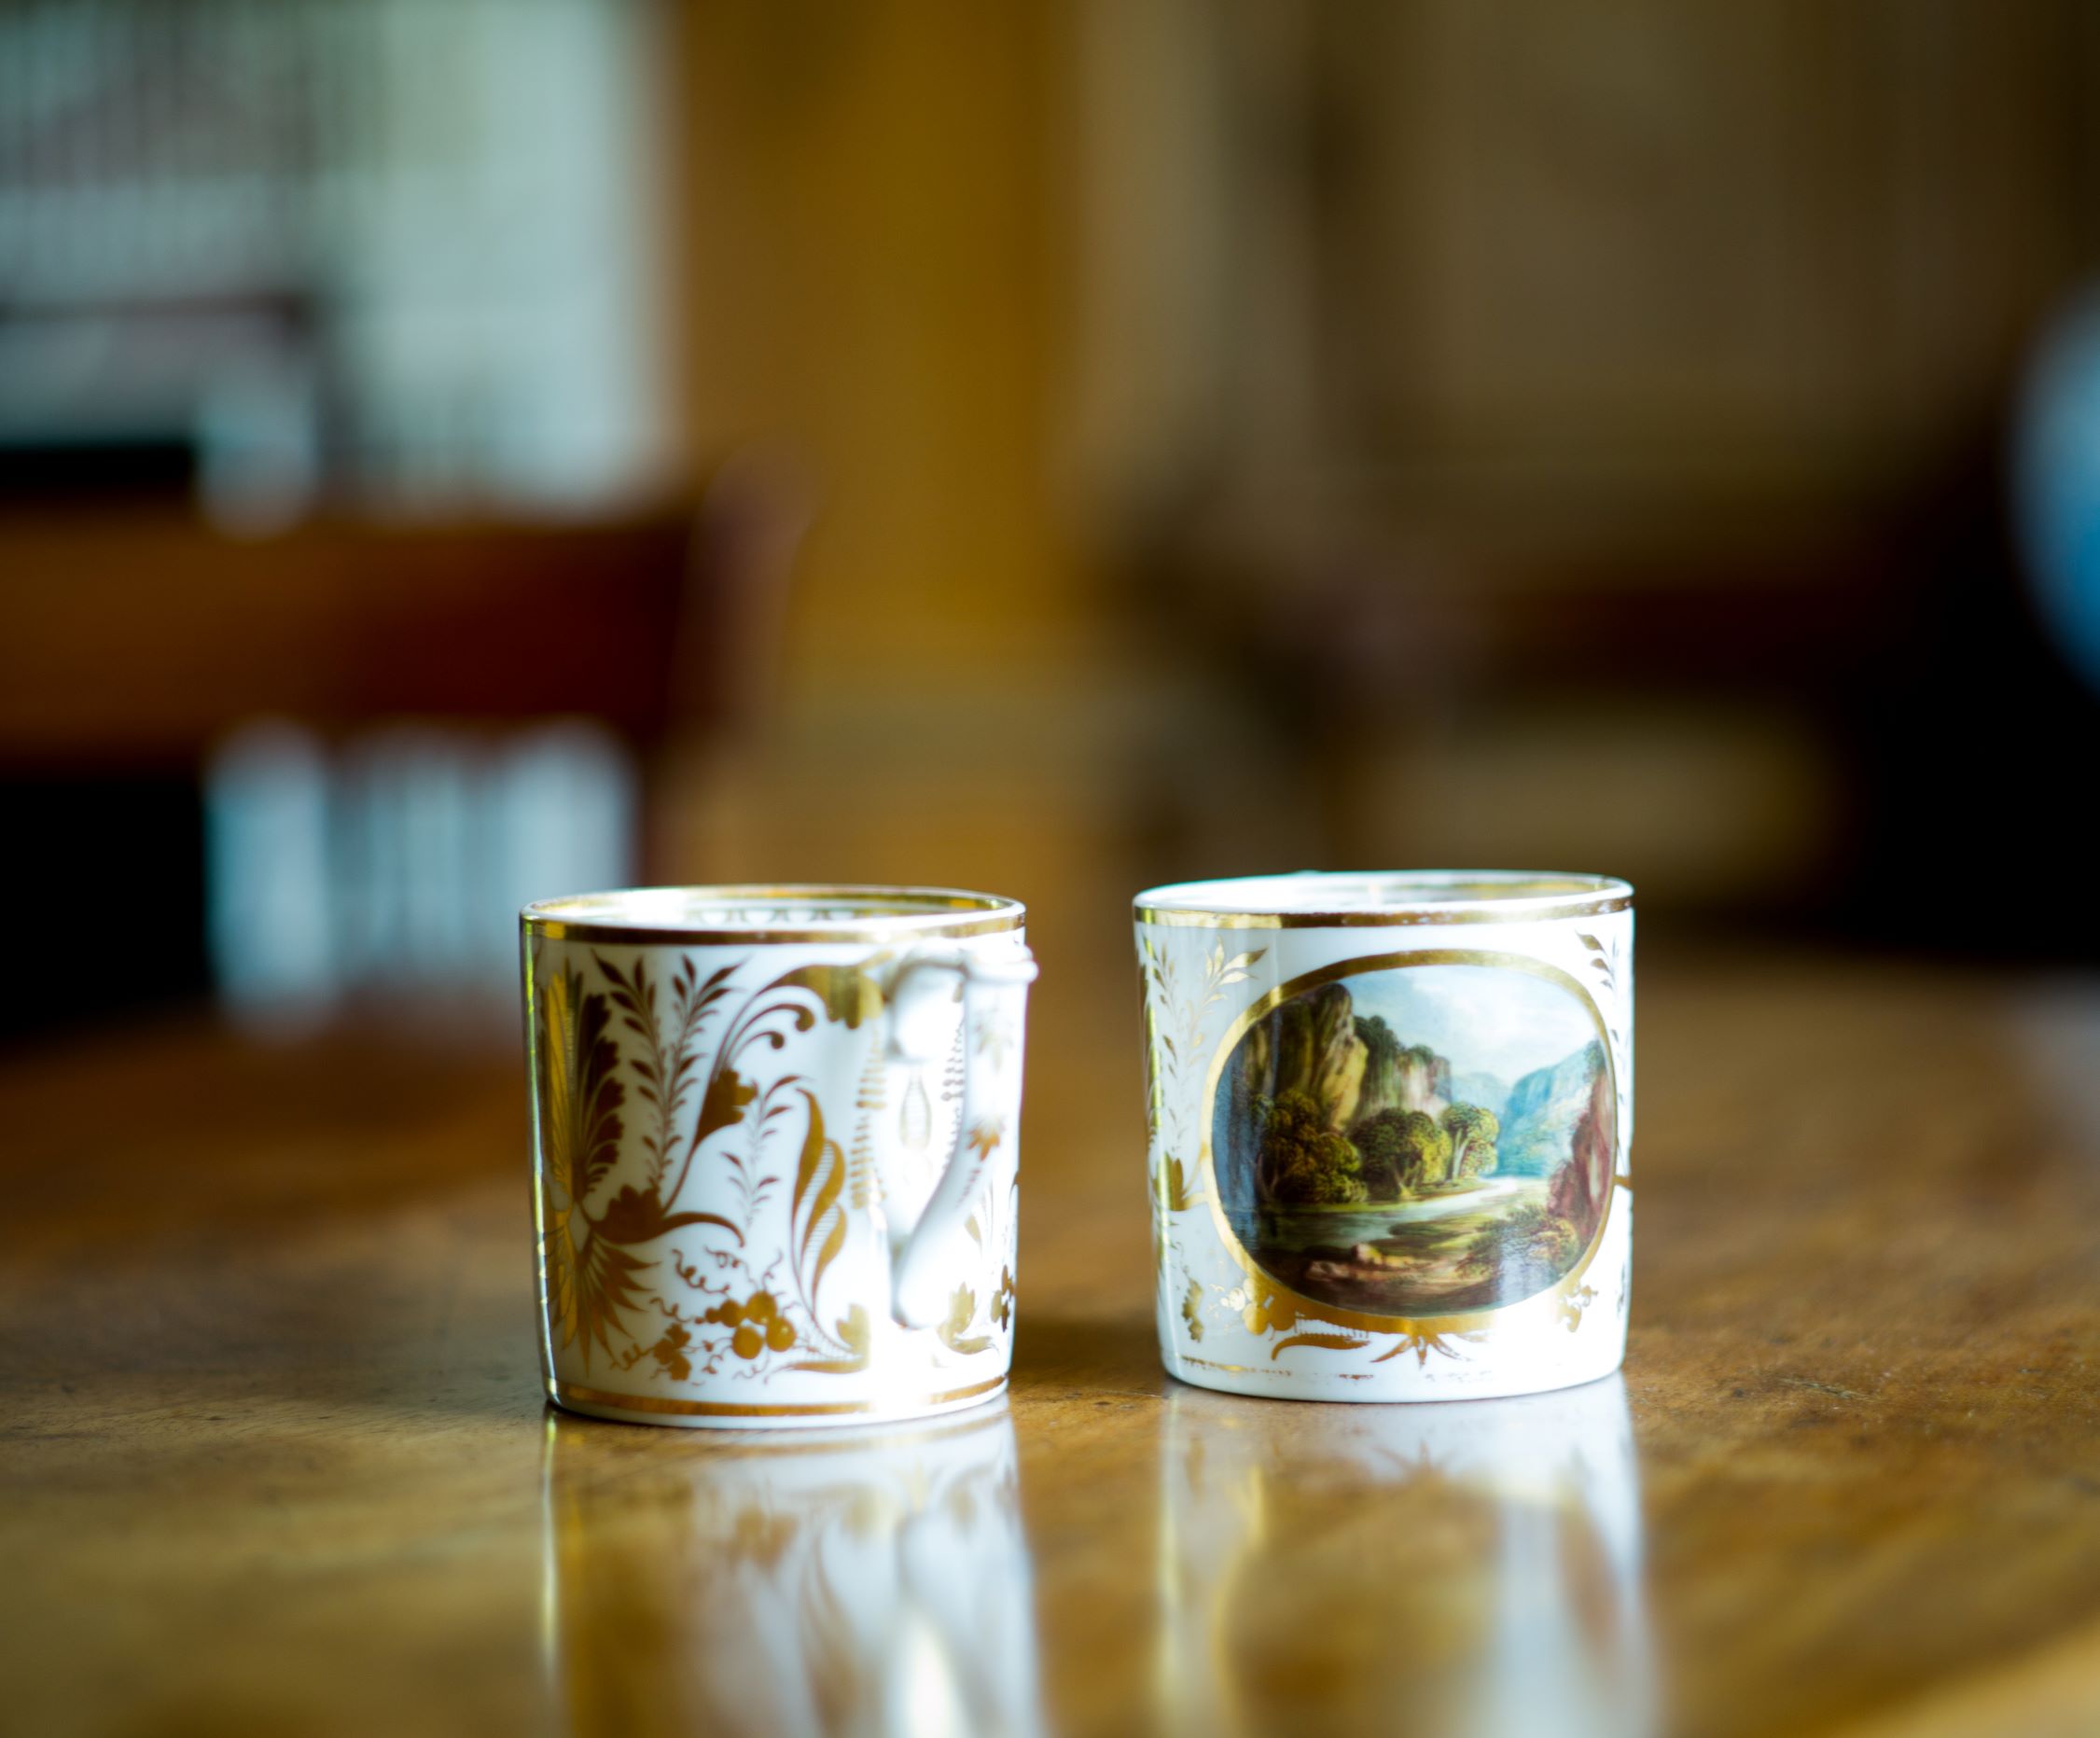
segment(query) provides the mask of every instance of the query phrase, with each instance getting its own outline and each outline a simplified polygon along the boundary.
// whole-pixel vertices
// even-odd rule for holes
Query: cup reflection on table
[[[545,1640],[551,1691],[575,1731],[678,1730],[855,1735],[1032,1732],[1039,1729],[1031,1582],[1021,1521],[1014,1427],[1004,1405],[927,1425],[697,1442],[686,1436],[549,1414],[544,1498]]]
[[[1180,1387],[1171,1394],[1162,1447],[1161,1728],[1181,1732],[1400,1730],[1516,1738],[1650,1732],[1656,1720],[1644,1595],[1637,1464],[1622,1381],[1617,1378],[1536,1397],[1385,1408],[1254,1403]]]

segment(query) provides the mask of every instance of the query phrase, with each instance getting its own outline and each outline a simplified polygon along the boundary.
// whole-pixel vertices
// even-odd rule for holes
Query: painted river
[[[1379,1244],[1393,1234],[1394,1228],[1464,1215],[1495,1214],[1527,1201],[1544,1204],[1548,1184],[1542,1177],[1489,1177],[1466,1189],[1379,1205],[1273,1207],[1264,1212],[1249,1206],[1229,1208],[1229,1217],[1242,1244],[1251,1246],[1258,1238],[1271,1246],[1298,1249],[1317,1245],[1348,1247],[1360,1243]]]

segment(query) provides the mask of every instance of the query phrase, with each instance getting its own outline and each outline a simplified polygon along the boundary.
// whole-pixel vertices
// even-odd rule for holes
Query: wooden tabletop
[[[0,1729],[49,1732],[1486,1731],[1732,1733],[2100,1731],[2100,982],[1805,959],[1643,957],[1634,1325],[1624,1378],[1538,1400],[1388,1409],[1231,1400],[1165,1380],[1153,1350],[1133,984],[1117,961],[1045,963],[1030,1062],[1019,1357],[1009,1399],[915,1431],[724,1438],[549,1416],[535,1382],[520,1068],[507,1034],[491,1048],[438,1019],[267,1042],[202,1022],[53,1043],[1,1064]]]

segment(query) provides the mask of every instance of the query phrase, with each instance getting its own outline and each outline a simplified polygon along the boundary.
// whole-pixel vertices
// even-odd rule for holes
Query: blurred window
[[[259,721],[234,734],[210,761],[204,801],[209,950],[213,974],[228,1009],[280,1031],[323,1016],[345,994],[367,990],[421,992],[443,997],[483,991],[508,998],[517,974],[518,910],[535,898],[632,883],[640,802],[633,760],[610,732],[583,722],[557,723],[497,738],[410,723],[368,733],[332,754],[308,730],[285,721]]]
[[[364,502],[589,507],[648,485],[661,430],[651,297],[654,11],[612,0],[46,0],[0,7],[0,493],[66,494],[71,478],[117,488],[191,486],[223,521],[261,529],[298,515],[324,489]]]
[[[2047,624],[2063,651],[2093,688],[2100,688],[2100,292],[2088,292],[2055,326],[2041,346],[2031,372],[2015,446],[2015,492],[2026,573]]]

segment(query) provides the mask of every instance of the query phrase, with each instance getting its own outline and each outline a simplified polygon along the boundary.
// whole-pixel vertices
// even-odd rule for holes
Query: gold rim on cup
[[[1397,870],[1363,873],[1303,872],[1164,884],[1140,893],[1133,903],[1135,920],[1142,925],[1223,929],[1270,929],[1537,923],[1600,915],[1631,908],[1634,887],[1620,878],[1585,873],[1493,870],[1457,871]]]
[[[634,888],[553,898],[525,906],[520,917],[525,934],[551,940],[583,940],[601,944],[696,946],[767,943],[892,943],[925,939],[956,939],[1021,930],[1026,908],[1012,898],[950,888],[818,883],[790,884],[727,884]]]

